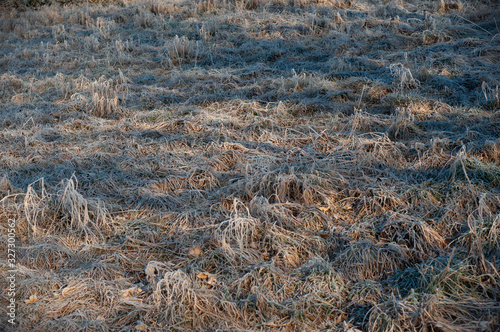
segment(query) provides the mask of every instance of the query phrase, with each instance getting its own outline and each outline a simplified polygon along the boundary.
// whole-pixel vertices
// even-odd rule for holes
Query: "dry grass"
[[[0,298],[0,330],[27,331],[489,331],[500,330],[500,98],[500,32],[497,20],[500,8],[491,1],[249,0],[121,0],[109,1],[62,1],[29,9],[24,1],[13,1],[0,9],[0,238],[6,244],[8,219],[16,219],[18,327],[10,328],[6,320],[7,291]],[[3,286],[8,274],[6,249],[0,255]]]

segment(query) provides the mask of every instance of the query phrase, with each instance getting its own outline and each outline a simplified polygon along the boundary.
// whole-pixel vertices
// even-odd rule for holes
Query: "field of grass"
[[[4,8],[0,13],[0,286],[0,331],[500,331],[500,6],[491,1],[365,0],[121,0],[107,3],[85,2],[51,6]],[[9,269],[7,250],[9,221],[16,221],[16,327],[10,327],[7,314]]]

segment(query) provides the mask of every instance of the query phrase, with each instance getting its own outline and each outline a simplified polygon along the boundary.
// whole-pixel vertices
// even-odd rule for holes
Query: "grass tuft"
[[[500,6],[493,1],[425,0],[374,1],[370,0],[39,0],[27,6],[9,0],[0,3],[0,231],[1,241],[16,244],[16,331],[499,331],[500,177],[499,26]],[[13,252],[5,250],[0,263],[0,276],[8,281]],[[0,299],[3,309],[10,303],[6,293]],[[5,314],[0,320],[0,331],[8,327]]]

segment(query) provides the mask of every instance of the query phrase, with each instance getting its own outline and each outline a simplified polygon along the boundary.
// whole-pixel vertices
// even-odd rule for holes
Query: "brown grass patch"
[[[58,1],[60,5],[0,10],[0,237],[5,244],[16,243],[16,331],[254,331],[441,331],[498,330],[500,205],[499,134],[498,5],[486,0],[471,1],[263,0],[124,0],[104,1]],[[0,274],[8,282],[12,252],[2,250]],[[5,291],[0,302],[4,309],[11,299]],[[0,330],[10,328],[2,315]]]

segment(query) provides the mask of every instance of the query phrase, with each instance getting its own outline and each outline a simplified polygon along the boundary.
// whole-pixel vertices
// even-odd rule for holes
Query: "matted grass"
[[[7,243],[8,220],[16,219],[18,326],[10,328],[5,310],[9,299],[4,286],[0,302],[0,328],[21,331],[490,331],[500,330],[500,98],[500,49],[499,6],[489,1],[251,0],[120,0],[116,1],[59,1],[53,6],[26,7],[27,1],[11,1],[0,13],[0,219],[2,243]],[[0,251],[2,285],[8,284],[7,249]]]

